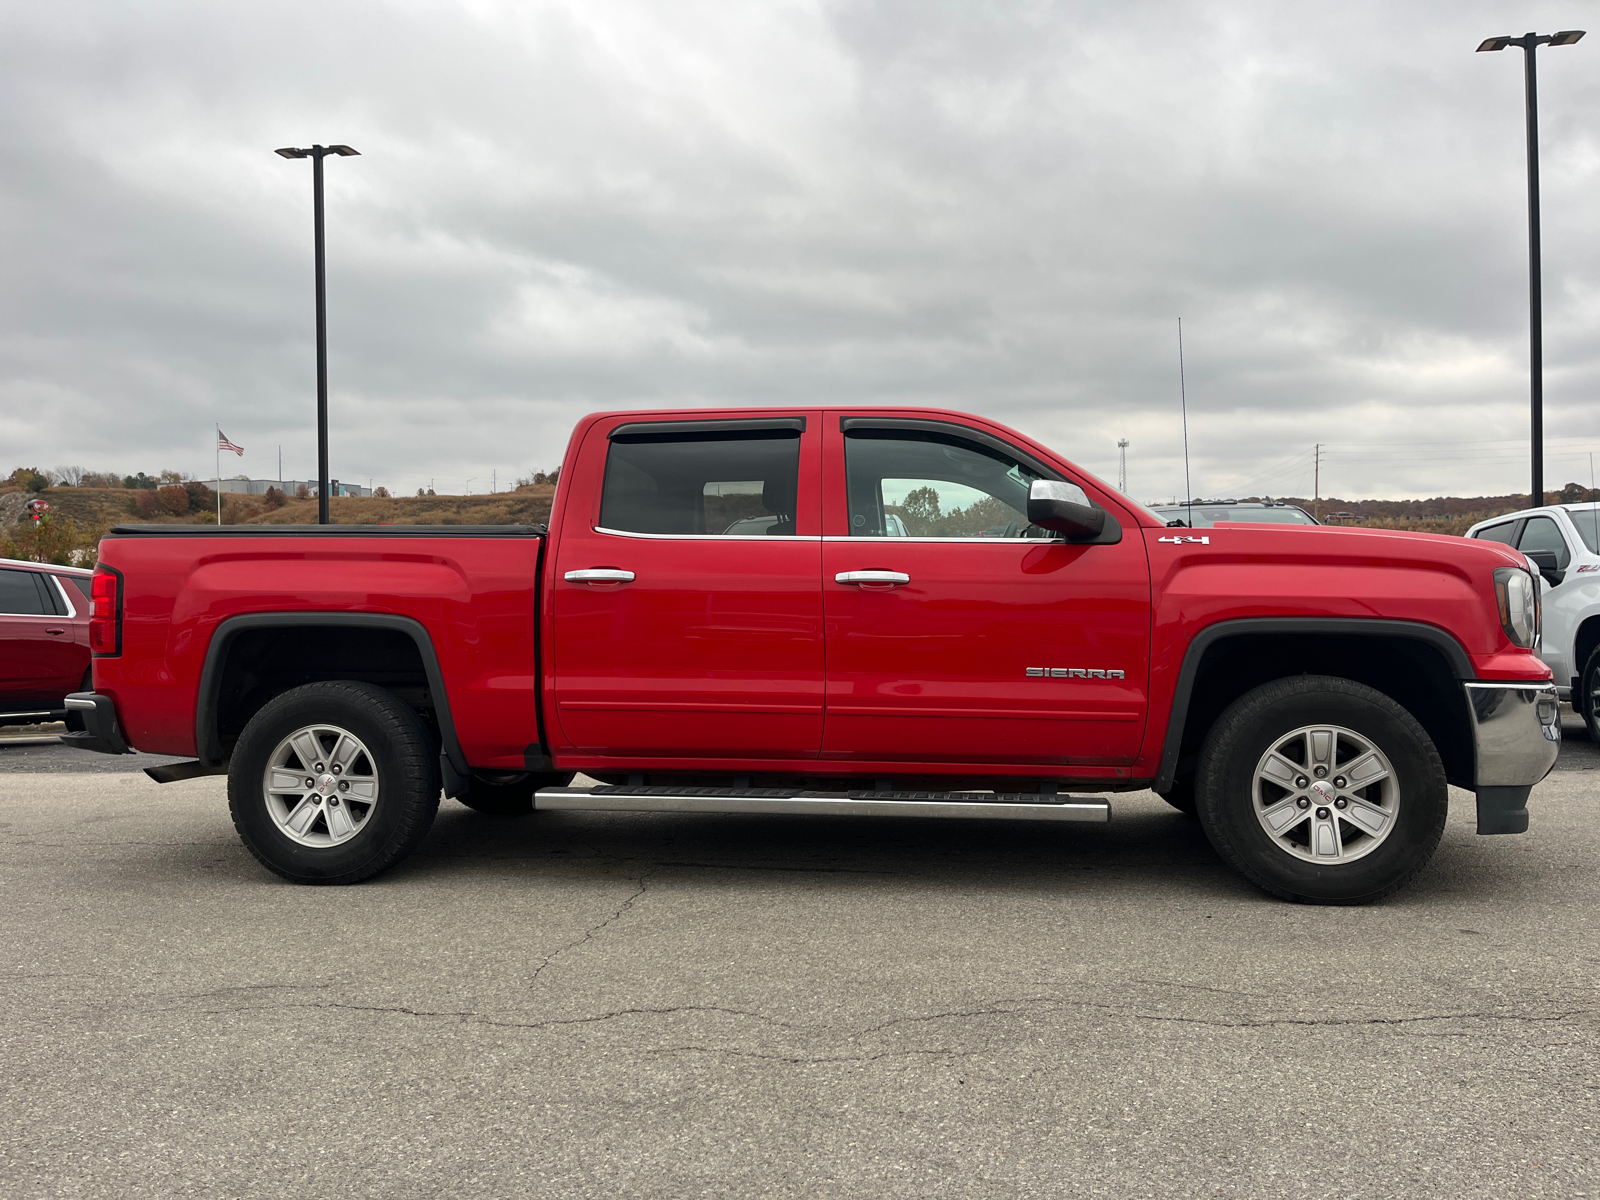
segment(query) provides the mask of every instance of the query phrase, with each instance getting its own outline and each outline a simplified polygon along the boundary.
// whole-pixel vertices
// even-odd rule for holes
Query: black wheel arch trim
[[[1273,635],[1304,633],[1400,638],[1423,642],[1442,653],[1458,681],[1475,677],[1471,661],[1461,644],[1445,630],[1418,622],[1375,618],[1346,618],[1288,617],[1284,618],[1245,618],[1222,621],[1206,627],[1194,636],[1186,651],[1175,688],[1166,739],[1153,789],[1161,793],[1173,787],[1189,705],[1199,666],[1207,650],[1218,642],[1231,637],[1268,634]]]
[[[384,629],[403,633],[415,643],[426,673],[443,744],[443,755],[463,779],[471,773],[456,733],[440,664],[427,629],[416,619],[393,614],[304,611],[242,614],[223,620],[213,632],[202,671],[196,706],[196,743],[198,760],[207,766],[220,765],[226,761],[217,727],[221,674],[231,642],[242,631],[261,628],[327,627]]]

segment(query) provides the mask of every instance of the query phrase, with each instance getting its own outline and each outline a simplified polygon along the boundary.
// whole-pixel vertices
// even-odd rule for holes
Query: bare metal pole
[[[330,523],[329,510],[330,481],[329,476],[325,257],[323,160],[327,155],[355,156],[359,153],[347,145],[314,145],[305,148],[287,147],[276,150],[277,155],[292,159],[309,158],[313,161],[315,314],[317,370],[318,520],[321,524]]]
[[[317,381],[317,425],[319,488],[318,493],[318,524],[329,524],[329,474],[327,375],[324,203],[323,160],[327,152],[324,146],[314,145],[312,149],[314,190],[314,232]]]
[[[1542,266],[1540,221],[1539,152],[1537,110],[1536,51],[1540,45],[1562,46],[1574,44],[1585,35],[1582,30],[1564,30],[1552,35],[1540,35],[1531,30],[1520,38],[1504,36],[1487,39],[1478,47],[1478,51],[1499,51],[1515,45],[1524,51],[1527,180],[1528,190],[1530,348],[1530,373],[1531,507],[1538,507],[1544,504],[1543,455]]]
[[[1530,32],[1522,41],[1525,65],[1526,144],[1528,188],[1531,434],[1531,507],[1538,507],[1544,504],[1543,466],[1542,285],[1536,64],[1537,35]]]

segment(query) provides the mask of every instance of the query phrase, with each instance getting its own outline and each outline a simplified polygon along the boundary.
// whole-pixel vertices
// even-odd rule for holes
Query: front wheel
[[[1426,865],[1442,836],[1448,801],[1446,776],[1436,748],[1415,718],[1389,697],[1369,687],[1336,677],[1303,676],[1264,684],[1234,702],[1210,729],[1202,749],[1196,783],[1197,814],[1207,835],[1222,857],[1249,880],[1274,895],[1302,903],[1367,904],[1397,891]]]
[[[249,721],[236,746],[229,769],[229,805],[237,831],[254,856],[270,870],[294,882],[344,884],[370,878],[406,856],[424,839],[437,810],[441,785],[430,732],[415,711],[385,689],[367,683],[340,681],[309,684],[274,697]]]

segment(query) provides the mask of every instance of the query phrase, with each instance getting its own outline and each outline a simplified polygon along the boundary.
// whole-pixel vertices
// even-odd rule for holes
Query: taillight
[[[120,653],[120,625],[120,575],[106,568],[98,568],[92,580],[89,632],[90,649],[96,654],[113,655]]]

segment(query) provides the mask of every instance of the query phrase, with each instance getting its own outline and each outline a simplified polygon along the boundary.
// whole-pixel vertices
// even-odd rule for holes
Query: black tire
[[[1600,694],[1600,650],[1596,649],[1590,656],[1582,671],[1578,695],[1574,697],[1574,706],[1583,717],[1592,744],[1600,747]]]
[[[467,792],[455,797],[461,804],[479,813],[494,816],[520,816],[533,812],[533,795],[539,788],[568,786],[575,776],[575,772],[474,772]]]
[[[371,684],[349,681],[312,683],[283,693],[268,702],[248,723],[235,748],[229,770],[229,802],[234,824],[246,846],[261,864],[286,879],[305,884],[350,884],[372,877],[409,855],[426,836],[439,805],[441,782],[431,733],[416,712],[387,690]],[[376,798],[353,836],[336,844],[308,845],[294,840],[274,815],[274,805],[288,803],[268,793],[266,773],[269,761],[293,733],[313,725],[347,731],[361,743],[365,757],[356,760],[376,781]],[[306,833],[314,837],[318,818]],[[337,804],[337,793],[323,803]],[[352,811],[348,796],[344,810]]]
[[[1394,893],[1423,869],[1438,846],[1445,823],[1448,800],[1446,775],[1436,748],[1415,718],[1390,698],[1369,687],[1336,677],[1303,676],[1266,683],[1241,697],[1224,712],[1205,738],[1196,779],[1197,814],[1210,841],[1224,860],[1264,891],[1297,902],[1325,904],[1367,904]],[[1354,848],[1351,861],[1312,861],[1310,846],[1288,849],[1293,832],[1271,836],[1255,809],[1256,767],[1267,762],[1267,753],[1301,730],[1318,724],[1334,727],[1365,741],[1389,761],[1393,811],[1380,836],[1369,836],[1348,822],[1352,801],[1346,799],[1340,814],[1314,800],[1302,808],[1341,829],[1339,854]],[[1340,794],[1373,796],[1374,788]],[[1307,815],[1304,830],[1316,828]],[[1298,784],[1278,790],[1290,794]]]
[[[1195,784],[1193,776],[1186,776],[1175,779],[1171,788],[1165,792],[1156,792],[1159,796],[1175,809],[1184,814],[1193,817],[1197,815]]]

